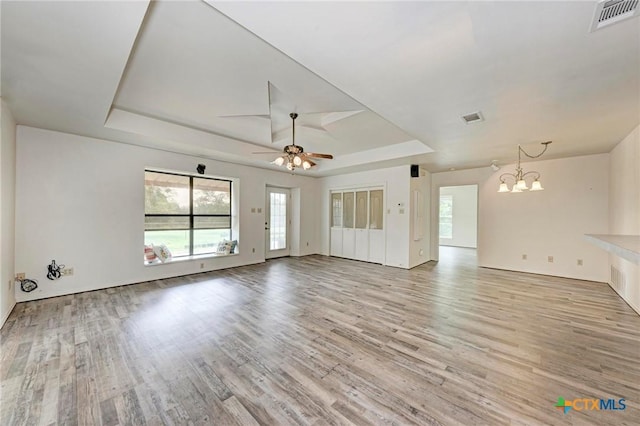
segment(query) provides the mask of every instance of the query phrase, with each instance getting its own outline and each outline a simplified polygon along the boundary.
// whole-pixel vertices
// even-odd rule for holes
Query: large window
[[[232,240],[231,208],[232,186],[231,181],[151,171],[145,171],[145,245],[153,245],[165,244],[171,252],[173,257],[187,256],[212,253],[217,250],[218,243],[224,239]]]
[[[453,199],[452,195],[441,195],[440,198],[439,225],[439,237],[451,239],[452,238],[453,224],[452,220],[453,214]]]

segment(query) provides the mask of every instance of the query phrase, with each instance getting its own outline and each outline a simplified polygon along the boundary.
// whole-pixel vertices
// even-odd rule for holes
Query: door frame
[[[291,248],[291,223],[292,225],[291,214],[292,209],[291,206],[292,200],[290,188],[286,188],[266,185],[265,190],[265,259],[272,259],[274,258],[290,256]],[[270,249],[270,198],[270,193],[275,193],[286,194],[286,248],[273,250]]]
[[[481,241],[480,237],[481,229],[480,225],[481,221],[480,208],[481,200],[480,196],[481,182],[475,181],[471,181],[467,183],[463,182],[449,183],[438,183],[437,185],[433,185],[431,195],[436,197],[437,203],[432,203],[432,224],[430,240],[431,244],[432,260],[439,261],[439,255],[440,242],[439,231],[440,191],[442,187],[470,186],[474,185],[477,187],[476,218],[476,252],[479,257],[481,251],[480,242]]]

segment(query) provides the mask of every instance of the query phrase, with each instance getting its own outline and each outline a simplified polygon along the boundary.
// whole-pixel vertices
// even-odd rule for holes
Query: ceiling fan
[[[280,166],[285,165],[287,169],[292,171],[297,167],[302,167],[305,171],[317,164],[310,159],[312,158],[333,159],[333,156],[329,154],[311,153],[305,152],[302,146],[295,144],[295,121],[298,116],[297,112],[289,114],[292,120],[292,145],[286,145],[283,150],[284,154],[278,157],[270,163]],[[254,154],[272,154],[272,152],[254,152]]]

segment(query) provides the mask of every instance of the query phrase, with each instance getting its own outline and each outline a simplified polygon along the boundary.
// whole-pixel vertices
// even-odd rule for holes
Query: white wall
[[[0,100],[0,178],[1,182],[0,193],[0,328],[4,324],[16,302],[13,289],[15,273],[14,268],[15,222],[15,183],[16,161],[16,124],[8,107],[4,102]]]
[[[514,171],[515,165],[503,166],[501,170],[495,173],[488,168],[433,174],[432,194],[436,197],[438,187],[474,183],[479,183],[479,200],[478,261],[480,266],[605,282],[608,278],[607,257],[605,252],[590,244],[584,238],[584,234],[595,233],[608,233],[608,206],[609,154],[594,155],[523,163],[523,169],[540,171],[544,192],[497,193],[500,174]],[[432,207],[432,220],[437,221],[437,212]],[[435,236],[432,240],[432,251],[438,240]],[[549,255],[555,257],[552,264],[546,260]],[[584,266],[577,266],[577,259],[582,259]],[[523,254],[527,254],[527,260],[522,259]]]
[[[409,267],[412,268],[426,262],[431,261],[430,246],[430,211],[431,201],[430,197],[431,183],[431,173],[421,169],[419,177],[410,179],[410,188],[411,206],[409,219],[410,223],[409,260]],[[415,191],[419,191],[421,206],[417,206],[415,202]],[[420,213],[420,224],[414,223],[414,215]],[[420,239],[416,239],[418,229],[422,235]]]
[[[300,224],[296,243],[298,256],[319,252],[318,203],[315,179],[306,177],[106,141],[22,126],[18,126],[17,140],[16,213],[16,270],[38,280],[39,288],[31,293],[16,292],[18,301],[47,297],[255,263],[264,262],[265,246],[264,221],[265,185],[300,188],[296,222]],[[176,262],[153,266],[144,266],[142,259],[144,232],[144,171],[147,167],[193,173],[198,163],[205,163],[207,175],[238,178],[240,188],[239,237],[239,255],[235,256]],[[53,260],[74,269],[74,275],[53,282],[46,279],[46,266]],[[262,213],[251,213],[251,207],[262,209]]]
[[[383,186],[385,191],[385,222],[386,236],[385,265],[409,269],[410,261],[409,253],[410,247],[410,165],[397,167],[319,178],[319,197],[321,201],[320,210],[321,254],[329,255],[330,241],[330,191],[336,189],[344,189]]]
[[[610,183],[609,234],[632,235],[640,236],[640,126],[638,126],[610,152]],[[640,266],[634,264],[627,260],[610,254],[609,259],[610,265],[619,270],[625,278],[625,286],[621,288],[615,286],[608,280],[611,287],[640,314]]]
[[[478,200],[478,185],[471,185],[440,187],[440,196],[445,195],[451,195],[453,204],[452,215],[452,238],[440,238],[440,245],[473,248],[477,247]]]

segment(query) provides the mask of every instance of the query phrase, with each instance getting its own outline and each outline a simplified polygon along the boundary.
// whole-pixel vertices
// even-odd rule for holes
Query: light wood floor
[[[1,425],[43,424],[124,425],[135,424],[359,424],[637,424],[640,420],[640,318],[604,284],[476,268],[472,250],[443,249],[443,258],[409,271],[353,261],[318,256],[278,259],[263,264],[18,304],[1,332]],[[559,398],[626,398],[626,411],[571,411],[565,414],[553,407]]]

